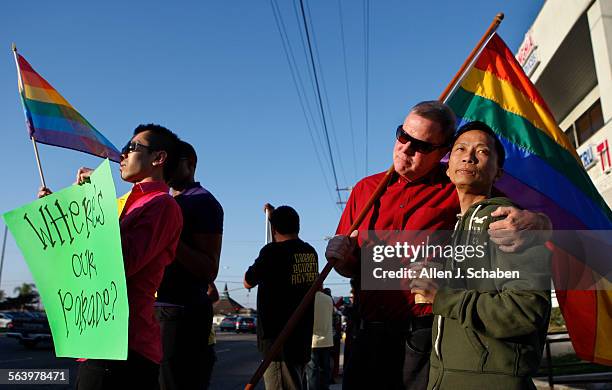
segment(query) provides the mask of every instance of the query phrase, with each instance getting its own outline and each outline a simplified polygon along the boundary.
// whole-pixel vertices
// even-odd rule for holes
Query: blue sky
[[[15,41],[22,56],[118,148],[126,142],[137,124],[153,122],[167,126],[196,147],[199,156],[198,179],[219,199],[225,210],[224,238],[218,287],[227,282],[233,298],[244,304],[255,306],[255,289],[249,294],[241,285],[242,276],[264,243],[263,203],[292,205],[302,217],[302,237],[318,250],[322,267],[326,236],[333,235],[340,215],[330,165],[298,23],[293,0],[276,0],[304,89],[307,115],[305,119],[278,31],[270,1],[187,1],[177,5],[159,1],[102,2],[94,3],[72,1],[5,3],[0,21],[0,46],[6,49],[0,57],[0,107],[3,152],[0,156],[4,189],[0,194],[0,212],[9,211],[34,199],[39,181],[31,144],[27,136],[17,90],[15,65],[9,44]],[[365,56],[364,1],[330,0],[305,0],[315,44],[315,55],[322,84],[332,152],[340,187],[352,186],[360,177],[385,170],[390,164],[395,129],[415,102],[437,98],[498,11],[507,15],[498,32],[515,52],[542,5],[544,0],[515,2],[503,1],[444,1],[414,2],[395,0],[370,1],[367,62]],[[96,166],[102,161],[82,153],[40,145],[41,159],[48,185],[55,190],[72,184],[78,166]],[[9,235],[0,288],[11,294],[16,285],[33,280],[13,240]],[[335,296],[348,293],[348,281],[333,272],[328,279]],[[368,72],[368,135],[366,163],[366,61]],[[114,163],[117,191],[124,194],[130,187],[121,181]],[[344,50],[340,30],[344,29]]]

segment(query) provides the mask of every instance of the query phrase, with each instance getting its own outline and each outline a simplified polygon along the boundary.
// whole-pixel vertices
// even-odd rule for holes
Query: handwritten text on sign
[[[125,359],[127,355],[127,336],[128,306],[117,211],[116,196],[109,164],[107,160],[92,174],[90,183],[75,185],[5,214],[4,218],[24,256],[33,275],[47,313],[53,336],[57,356],[92,358]]]

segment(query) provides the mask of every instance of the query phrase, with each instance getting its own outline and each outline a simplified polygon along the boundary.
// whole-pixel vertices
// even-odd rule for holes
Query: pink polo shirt
[[[129,320],[128,343],[129,348],[156,363],[161,363],[162,351],[160,329],[154,313],[155,293],[161,282],[166,265],[173,261],[183,224],[181,210],[175,200],[168,194],[169,188],[165,183],[154,181],[134,185],[122,211],[120,218],[120,225],[129,307]]]

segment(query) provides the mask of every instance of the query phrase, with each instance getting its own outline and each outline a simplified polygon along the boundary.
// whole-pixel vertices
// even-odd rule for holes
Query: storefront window
[[[574,124],[574,128],[578,139],[578,145],[582,144],[604,125],[601,104],[599,98],[584,114],[579,117]]]

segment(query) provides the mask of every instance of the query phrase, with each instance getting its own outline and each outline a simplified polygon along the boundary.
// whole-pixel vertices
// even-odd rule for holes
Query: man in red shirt
[[[396,129],[396,141],[393,152],[394,172],[386,190],[365,217],[358,230],[400,231],[411,230],[452,230],[460,209],[454,186],[450,182],[440,161],[449,150],[449,143],[455,130],[455,117],[449,107],[437,101],[427,101],[418,104],[412,108],[404,123]],[[408,290],[404,291],[360,290],[356,295],[361,321],[348,362],[345,364],[343,389],[377,388],[394,389],[426,389],[428,380],[432,317],[430,304],[415,304],[415,296]],[[349,236],[345,235],[360,211],[385,175],[381,173],[361,179],[352,191],[337,228],[337,235],[329,241],[325,256],[335,264],[335,270],[345,277],[360,279],[360,254],[356,231]],[[506,219],[492,224],[491,238],[505,250],[514,250],[522,238],[506,238],[503,233],[528,229],[547,229],[550,225],[546,216],[509,207],[497,209],[495,216],[509,215]]]
[[[167,128],[157,125],[149,124],[136,127],[132,138],[122,150],[120,168],[122,179],[134,184],[120,216],[120,228],[127,287],[129,307],[128,355],[127,361],[88,359],[80,365],[76,388],[80,390],[116,389],[154,389],[158,388],[159,367],[162,351],[159,325],[154,314],[155,293],[161,282],[165,268],[174,258],[183,223],[180,207],[168,193],[169,189],[165,181],[176,168],[178,159],[176,153],[179,138]],[[89,168],[80,168],[76,180],[81,183],[92,173]]]

